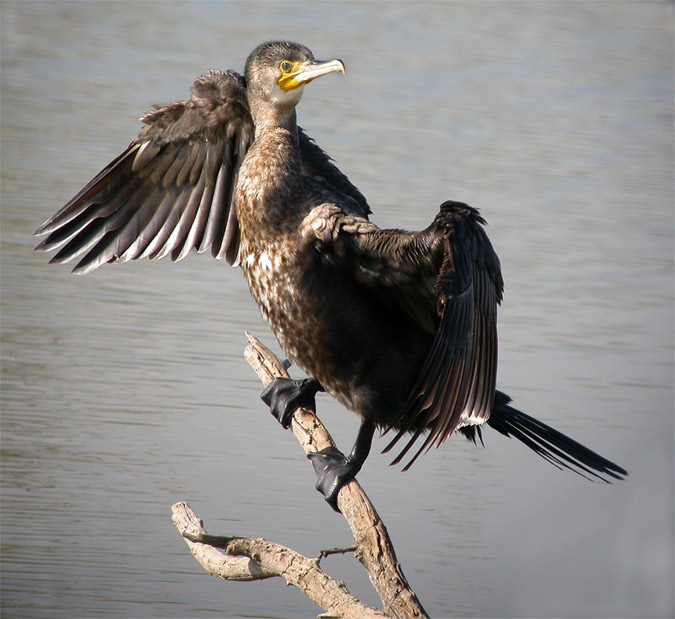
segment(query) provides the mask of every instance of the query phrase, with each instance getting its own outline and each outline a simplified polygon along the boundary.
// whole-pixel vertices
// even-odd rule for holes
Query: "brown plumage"
[[[498,259],[484,231],[484,221],[475,209],[459,202],[445,202],[429,227],[420,232],[380,229],[368,220],[370,209],[364,197],[296,123],[296,106],[308,81],[345,68],[339,60],[319,64],[305,46],[280,41],[259,46],[248,59],[244,78],[232,71],[210,73],[194,82],[191,99],[157,108],[143,117],[144,128],[128,148],[35,233],[47,236],[36,249],[57,251],[51,262],[78,261],[72,272],[87,273],[105,263],[168,256],[177,261],[196,249],[241,266],[255,301],[289,357],[316,379],[310,389],[323,388],[362,418],[363,427],[353,453],[340,461],[341,468],[321,490],[332,500],[339,487],[358,471],[368,451],[374,427],[396,430],[392,445],[411,434],[396,462],[408,453],[410,463],[427,448],[439,445],[457,429],[474,441],[484,423],[517,438],[557,465],[602,478],[623,476],[626,471],[508,405],[509,397],[495,390],[497,363],[496,317],[503,286]],[[286,426],[289,414],[276,401],[272,410]],[[277,400],[277,387],[266,399]]]

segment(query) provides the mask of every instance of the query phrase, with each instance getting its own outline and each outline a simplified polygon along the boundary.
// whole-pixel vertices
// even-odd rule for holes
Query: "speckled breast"
[[[249,249],[246,254],[241,256],[241,265],[251,293],[259,307],[263,317],[272,329],[280,344],[291,360],[302,365],[307,371],[311,371],[304,359],[310,335],[319,325],[314,324],[306,291],[302,285],[302,264],[306,261],[308,249],[296,235],[290,235],[262,248]]]

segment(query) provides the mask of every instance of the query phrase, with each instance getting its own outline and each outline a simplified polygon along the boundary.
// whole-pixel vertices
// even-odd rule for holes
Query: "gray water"
[[[299,109],[300,122],[369,198],[379,225],[424,228],[445,198],[461,199],[481,208],[503,265],[507,293],[500,315],[500,385],[525,410],[588,444],[630,470],[628,481],[608,486],[555,470],[523,447],[487,429],[485,450],[454,437],[403,475],[376,448],[359,478],[387,525],[407,577],[433,617],[628,617],[673,616],[673,4],[664,2],[344,3],[124,3],[2,2],[2,614],[6,617],[314,617],[319,609],[280,582],[230,583],[208,577],[194,561],[170,521],[169,505],[186,499],[212,532],[266,537],[313,557],[322,548],[350,544],[349,530],[313,489],[313,474],[293,438],[278,427],[258,400],[259,383],[241,356],[247,329],[273,344],[238,272],[201,255],[178,264],[138,262],[75,277],[33,251],[30,233],[126,146],[139,129],[138,117],[152,105],[186,97],[192,79],[210,68],[241,68],[249,51],[262,40],[286,37],[307,43],[319,57],[342,57],[348,75],[330,76],[309,86]],[[365,602],[377,603],[362,571],[351,557],[335,557],[322,565]],[[324,397],[318,411],[341,446],[349,448],[358,420]]]

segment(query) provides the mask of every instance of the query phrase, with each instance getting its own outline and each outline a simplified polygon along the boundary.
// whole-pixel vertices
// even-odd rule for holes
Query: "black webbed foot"
[[[318,452],[308,454],[317,475],[316,489],[323,494],[326,501],[336,512],[340,511],[337,505],[337,497],[340,490],[344,485],[356,476],[360,469],[362,464],[351,457],[347,457],[335,447],[329,447]]]
[[[262,391],[261,398],[270,408],[271,413],[281,424],[285,429],[289,428],[293,414],[297,408],[305,408],[315,411],[315,394],[323,388],[315,378],[296,380],[285,378],[276,378]]]

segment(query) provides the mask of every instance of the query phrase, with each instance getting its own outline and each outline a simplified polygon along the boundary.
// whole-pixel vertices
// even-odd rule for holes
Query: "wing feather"
[[[236,218],[232,206],[237,170],[252,141],[253,125],[247,102],[245,84],[242,76],[230,71],[209,73],[194,82],[191,99],[156,108],[142,119],[146,126],[128,148],[107,166],[54,216],[37,229],[36,234],[47,236],[36,248],[41,251],[59,250],[52,262],[62,263],[81,258],[72,272],[86,273],[107,262],[121,262],[146,257],[156,259],[168,255],[174,260],[181,260],[194,249],[201,251],[211,250],[213,256],[234,259],[229,247],[238,245]],[[232,233],[227,234],[227,226],[232,226]]]
[[[182,248],[190,231],[199,206],[201,202],[205,186],[204,178],[200,175],[196,181],[192,191],[188,195],[189,197],[184,207],[180,212],[180,218],[175,228],[161,249],[155,251],[149,255],[151,260],[158,260],[170,254],[176,248]]]
[[[390,451],[408,432],[413,434],[393,463],[397,463],[407,456],[424,431],[429,433],[406,464],[405,470],[425,451],[440,444],[458,428],[485,422],[489,416],[495,391],[497,358],[496,314],[503,287],[498,259],[483,229],[485,223],[476,210],[462,203],[446,202],[431,226],[418,234],[393,230],[368,230],[352,235],[352,248],[358,259],[353,261],[357,279],[374,290],[383,289],[416,324],[425,329],[430,322],[435,332],[434,340],[408,399],[391,429],[398,431],[384,451]]]

